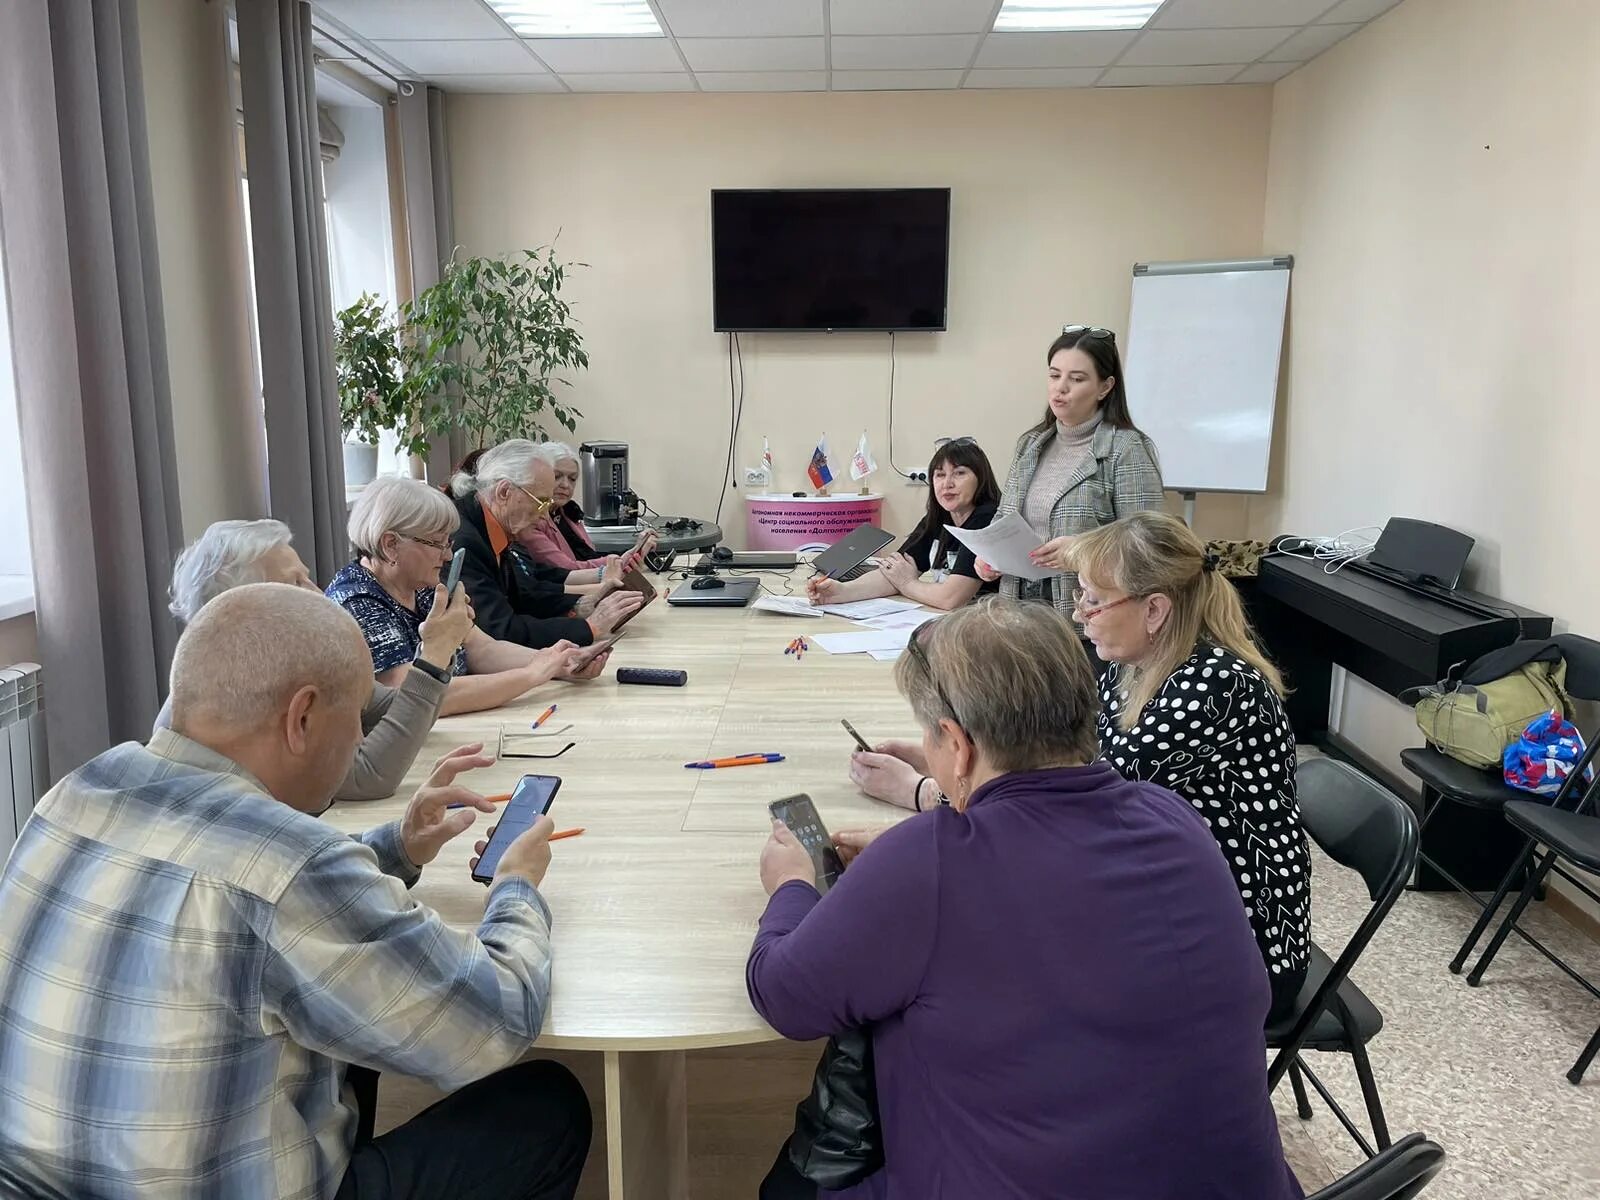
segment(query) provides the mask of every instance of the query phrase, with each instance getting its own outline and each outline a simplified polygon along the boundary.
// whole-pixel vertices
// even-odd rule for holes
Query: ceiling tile
[[[668,38],[565,38],[529,40],[528,45],[556,73],[613,73],[671,71],[682,70],[682,63]]]
[[[824,31],[822,0],[656,0],[658,9],[675,37],[760,37],[822,35]]]
[[[836,70],[966,68],[980,39],[978,34],[958,35],[868,36],[835,36],[831,38],[831,65]]]
[[[991,27],[995,7],[994,0],[830,0],[830,30],[835,35],[889,35],[951,33],[987,33]]]
[[[534,75],[520,74],[485,75],[441,75],[431,76],[428,81],[446,92],[463,93],[507,93],[560,92],[564,90],[560,81],[548,72]]]
[[[1048,68],[1011,70],[977,69],[969,71],[964,88],[1060,88],[1093,86],[1102,70],[1099,66],[1083,68]]]
[[[313,8],[325,13],[364,38],[373,41],[388,39],[471,39],[515,36],[511,30],[478,0],[315,0]]]
[[[1313,25],[1302,30],[1267,56],[1268,61],[1281,62],[1303,62],[1315,57],[1360,28],[1360,24]]]
[[[1236,65],[1203,65],[1199,66],[1119,67],[1107,71],[1098,86],[1175,86],[1226,83],[1240,68]]]
[[[690,66],[696,72],[745,72],[822,70],[826,66],[825,43],[822,37],[791,37],[787,38],[713,38],[679,39],[678,44]]]
[[[832,89],[836,91],[855,90],[939,90],[953,88],[959,84],[963,72],[959,70],[898,70],[876,71],[835,71],[831,75]]]
[[[1087,31],[1083,32],[1044,32],[1040,33],[1008,32],[990,34],[984,42],[974,66],[985,68],[1029,68],[1106,66],[1116,59],[1136,36],[1135,32]]]
[[[1180,66],[1252,62],[1276,47],[1296,31],[1288,28],[1265,28],[1189,31],[1147,31],[1119,61],[1119,65],[1138,66]]]
[[[564,82],[575,92],[678,92],[694,90],[694,78],[685,72],[649,72],[645,73],[598,73],[563,75]]]
[[[1333,0],[1169,0],[1148,28],[1174,29],[1234,28],[1301,25],[1317,20]]]
[[[827,73],[823,71],[767,71],[763,72],[697,72],[696,76],[703,91],[710,92],[761,92],[824,91],[827,87]]]
[[[1288,63],[1259,63],[1246,68],[1230,81],[1242,84],[1262,84],[1275,82],[1298,68],[1300,63],[1286,62]]]
[[[507,74],[544,71],[536,58],[520,40],[513,38],[508,40],[391,40],[373,43],[385,54],[408,67],[419,77],[437,74]]]
[[[1380,16],[1396,5],[1400,0],[1344,0],[1322,16],[1321,21],[1326,23],[1365,22]]]

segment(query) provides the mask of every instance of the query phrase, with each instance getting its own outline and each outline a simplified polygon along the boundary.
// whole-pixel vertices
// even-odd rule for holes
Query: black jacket
[[[454,547],[466,549],[461,578],[475,611],[477,626],[491,636],[537,649],[547,647],[563,639],[585,646],[593,642],[593,632],[586,621],[569,615],[578,598],[565,593],[564,584],[568,571],[536,563],[515,541],[496,557],[489,537],[484,512],[476,494],[455,501],[462,521],[453,538]]]

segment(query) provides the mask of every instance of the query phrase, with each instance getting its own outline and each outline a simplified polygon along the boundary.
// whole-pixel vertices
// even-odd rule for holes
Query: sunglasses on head
[[[916,627],[908,641],[907,646],[908,651],[934,687],[940,700],[956,725],[966,728],[942,684],[935,675],[923,644],[925,634],[939,619],[933,618]]]
[[[1104,340],[1115,341],[1115,333],[1108,329],[1079,324],[1063,326],[1061,331],[1062,335],[1079,334]]]

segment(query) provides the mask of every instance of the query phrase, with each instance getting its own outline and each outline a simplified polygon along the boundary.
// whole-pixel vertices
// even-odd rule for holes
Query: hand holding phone
[[[856,730],[847,719],[841,719],[841,724],[853,739],[861,751],[870,753],[873,752],[873,748]]]
[[[816,886],[819,892],[825,894],[843,871],[844,865],[809,795],[800,794],[769,803],[769,811],[773,818],[789,829],[811,860]]]
[[[546,815],[562,783],[558,776],[525,775],[518,783],[489,836],[476,847],[478,854],[472,865],[471,876],[477,882],[489,885],[503,865],[507,873],[515,873],[536,885],[542,880],[550,858],[548,839],[554,827]]]

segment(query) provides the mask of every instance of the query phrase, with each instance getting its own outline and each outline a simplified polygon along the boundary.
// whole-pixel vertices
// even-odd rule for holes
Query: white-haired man
[[[445,604],[442,586],[436,588],[434,605],[420,628],[421,644],[403,677],[392,687],[377,685],[362,713],[363,735],[346,776],[334,791],[337,800],[375,800],[393,795],[417,757],[447,695],[455,654],[473,628],[472,612],[462,589]],[[176,559],[170,588],[171,610],[181,622],[190,623],[207,602],[241,584],[277,582],[320,592],[292,545],[290,528],[277,520],[229,520],[214,523]],[[157,717],[157,729],[170,725],[171,699]]]
[[[31,817],[0,877],[0,1060],[8,1065],[0,1100],[0,1180],[24,1195],[87,1197],[245,1197],[571,1200],[588,1151],[591,1113],[580,1085],[552,1062],[517,1063],[539,1033],[550,990],[549,910],[537,889],[550,859],[548,817],[507,847],[476,930],[454,929],[407,890],[442,847],[494,806],[454,781],[460,773],[494,761],[471,745],[444,757],[398,821],[351,839],[320,821],[361,737],[361,710],[373,686],[369,651],[353,619],[312,592],[274,583],[236,587],[202,607],[180,638],[172,671],[172,728],[101,754],[50,790]],[[358,1146],[345,1064],[401,1073],[460,1090],[402,1127]]]

